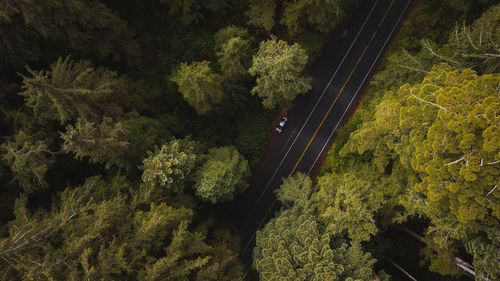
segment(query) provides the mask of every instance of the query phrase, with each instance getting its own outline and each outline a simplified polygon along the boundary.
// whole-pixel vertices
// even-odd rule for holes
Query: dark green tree
[[[235,147],[230,146],[210,149],[206,157],[206,162],[195,171],[195,179],[196,183],[195,187],[196,195],[204,201],[213,203],[231,201],[233,198],[234,194],[242,192],[247,186],[246,180],[250,173],[248,162],[237,150]]]
[[[57,120],[62,124],[80,117],[89,120],[97,119],[104,110],[102,103],[106,97],[112,94],[114,90],[121,82],[116,73],[102,68],[94,69],[89,61],[83,60],[75,63],[69,56],[64,59],[59,58],[57,62],[52,65],[48,71],[34,71],[28,68],[29,75],[25,76],[21,75],[23,79],[23,83],[22,90],[19,94],[25,98],[26,105],[33,109],[36,118],[43,120]]]
[[[61,133],[61,137],[64,141],[64,149],[65,151],[74,153],[76,159],[83,159],[88,157],[90,163],[105,163],[107,169],[113,165],[124,168],[127,164],[126,157],[130,144],[127,140],[128,128],[123,122],[114,122],[112,118],[104,117],[101,123],[90,122],[80,118],[75,125],[68,125],[65,132]]]
[[[17,183],[28,193],[47,186],[45,179],[45,175],[49,167],[54,161],[54,153],[41,141],[36,141],[23,131],[19,131],[15,137],[14,141],[11,141],[4,143],[0,146],[3,155],[3,159],[12,172],[14,176],[12,180]]]
[[[108,183],[95,176],[86,180],[84,184],[75,188],[67,188],[54,203],[50,210],[40,209],[34,213],[27,208],[25,195],[15,202],[15,219],[9,223],[8,236],[0,238],[0,268],[5,279],[12,280],[80,280],[84,279],[107,280],[193,280],[193,276],[200,276],[199,280],[225,280],[212,278],[202,279],[210,273],[231,278],[241,277],[240,265],[233,260],[236,271],[231,272],[222,264],[223,260],[213,247],[206,243],[203,233],[189,229],[194,215],[193,210],[180,206],[172,206],[165,203],[156,203],[136,205],[128,201],[129,196],[134,197],[136,192],[140,192],[126,183],[123,178],[115,178]]]
[[[221,66],[221,70],[224,78],[232,80],[239,80],[249,73],[247,71],[250,66],[251,60],[251,55],[250,42],[248,32],[244,29],[233,26],[229,26],[222,29],[215,35],[216,46],[218,61]]]
[[[246,14],[249,19],[249,24],[262,28],[265,30],[270,31],[273,27],[275,23],[274,19],[275,13],[276,5],[274,0],[249,0],[249,9]]]
[[[308,26],[312,26],[322,32],[327,32],[333,29],[334,26],[339,22],[343,15],[343,11],[339,5],[339,1],[325,0],[299,0],[297,1],[288,1],[285,3],[285,7],[281,21],[281,23],[288,27],[288,32],[292,35],[302,31]]]
[[[89,1],[79,0],[67,1],[61,0],[47,1],[25,0],[1,0],[0,11],[1,33],[7,35],[0,38],[0,49],[13,61],[17,55],[23,55],[17,59],[21,60],[35,56],[38,41],[45,40],[62,41],[72,48],[106,57],[110,56],[114,59],[126,59],[132,63],[138,62],[141,55],[140,47],[134,38],[134,34],[127,28],[127,23],[100,1]]]

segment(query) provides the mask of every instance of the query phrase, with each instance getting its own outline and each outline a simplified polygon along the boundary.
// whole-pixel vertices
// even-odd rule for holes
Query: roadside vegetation
[[[313,185],[302,175],[296,175],[286,180],[277,194],[283,204],[282,209],[257,236],[257,246],[254,252],[255,264],[262,277],[270,271],[261,264],[271,265],[265,253],[277,258],[279,249],[268,249],[274,245],[294,245],[288,260],[273,264],[293,265],[295,274],[309,272],[307,276],[320,276],[308,271],[316,269],[295,256],[305,244],[312,243],[308,249],[316,252],[303,255],[314,258],[323,266],[325,255],[330,255],[327,247],[315,250],[325,238],[334,244],[347,243],[347,249],[360,247],[377,260],[372,274],[383,281],[388,272],[397,280],[407,279],[406,273],[413,274],[417,280],[456,280],[472,270],[476,280],[497,280],[500,276],[499,202],[500,192],[497,187],[500,176],[500,140],[498,111],[500,107],[500,6],[492,1],[418,1],[371,82],[369,88],[355,114],[339,132]],[[353,264],[345,265],[346,258],[337,259],[332,254],[332,264],[318,271],[339,276],[352,269]],[[274,233],[295,232],[300,236],[277,238]],[[284,194],[298,194],[294,199],[282,199]],[[308,211],[294,211],[301,206],[308,206]],[[361,267],[365,264],[359,256],[356,265]],[[276,267],[273,272],[280,276],[281,268]],[[407,269],[405,274],[396,268]],[[295,192],[289,192],[293,183]],[[311,229],[301,232],[306,226]],[[426,269],[439,274],[430,274]],[[357,277],[363,280],[371,277]],[[307,195],[300,194],[306,189]]]

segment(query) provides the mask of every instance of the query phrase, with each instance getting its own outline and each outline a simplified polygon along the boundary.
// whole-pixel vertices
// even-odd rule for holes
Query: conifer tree
[[[144,171],[142,175],[142,180],[147,184],[161,188],[165,188],[174,192],[181,192],[184,187],[184,183],[188,180],[188,176],[195,166],[198,158],[196,148],[196,143],[187,139],[174,139],[160,147],[156,147],[153,152],[148,151],[148,157],[143,162],[143,167]]]
[[[275,23],[274,20],[276,5],[274,0],[249,0],[249,9],[246,14],[249,19],[249,24],[262,28],[267,31],[270,31],[273,27]]]
[[[277,106],[285,107],[289,102],[294,100],[297,95],[305,93],[311,89],[310,78],[305,73],[305,67],[308,57],[305,51],[296,43],[289,45],[284,41],[273,39],[261,42],[260,47],[256,55],[253,56],[253,63],[248,72],[253,76],[257,76],[256,86],[251,91],[252,96],[256,94],[263,99],[262,103],[265,108],[273,108]]]
[[[46,187],[45,175],[49,167],[53,162],[53,152],[49,150],[47,146],[41,141],[35,141],[23,131],[17,133],[14,141],[10,141],[2,144],[0,147],[3,153],[3,159],[10,168],[14,176],[13,181],[17,182],[24,190],[26,192],[31,192],[38,189]]]
[[[327,232],[335,236],[342,236],[347,233],[350,239],[357,242],[366,241],[370,240],[371,236],[377,233],[378,230],[374,220],[375,212],[381,208],[383,201],[383,196],[381,192],[376,190],[373,185],[366,181],[362,180],[351,174],[345,174],[341,176],[326,174],[318,180],[319,190],[316,197],[319,219],[325,226]]]
[[[221,264],[209,264],[215,253],[213,247],[206,243],[204,235],[189,228],[193,219],[193,211],[184,207],[174,207],[163,202],[140,206],[132,204],[128,201],[129,195],[133,197],[138,190],[132,187],[121,177],[116,177],[107,183],[98,177],[87,178],[83,185],[73,188],[68,188],[56,198],[50,210],[40,209],[34,213],[26,207],[27,199],[24,195],[15,203],[15,219],[9,223],[8,236],[0,238],[0,253],[2,277],[11,280],[176,280],[191,280],[200,273],[200,278],[211,272],[216,275],[228,273]],[[241,271],[231,273],[229,278],[241,275]],[[199,280],[225,280],[212,278]]]
[[[128,148],[130,144],[127,140],[128,129],[124,123],[120,122],[114,122],[112,118],[104,117],[102,122],[98,124],[80,118],[75,125],[68,125],[65,132],[61,133],[61,137],[64,141],[64,149],[68,152],[73,152],[76,159],[82,159],[88,157],[90,163],[105,163],[107,168],[113,165],[120,167],[124,167],[127,165],[126,158]]]
[[[83,60],[75,63],[69,56],[64,59],[59,58],[57,62],[52,65],[48,71],[34,71],[28,68],[29,76],[21,75],[23,79],[23,83],[22,90],[19,94],[25,98],[26,105],[33,109],[36,118],[43,120],[57,120],[62,124],[80,117],[88,120],[92,120],[99,116],[102,105],[100,105],[105,97],[113,93],[114,87],[120,84],[119,80],[116,73],[102,68],[94,69],[89,61]]]
[[[237,151],[235,147],[230,146],[210,149],[206,157],[206,162],[196,170],[195,176],[196,186],[195,184],[196,195],[200,197],[203,201],[208,201],[212,203],[231,201],[234,195],[243,191],[247,186],[246,179],[249,175],[250,171],[247,160]]]
[[[224,91],[221,84],[222,80],[221,76],[212,72],[209,61],[204,61],[200,62],[195,62],[189,66],[187,63],[182,63],[179,69],[171,79],[174,82],[179,86],[179,91],[183,96],[187,103],[190,105],[201,115],[205,114],[212,110],[221,103],[224,97]]]
[[[289,33],[292,35],[302,31],[308,25],[316,27],[320,32],[327,32],[331,30],[340,19],[343,13],[338,1],[324,0],[316,1],[318,0],[300,0],[296,1],[286,1],[282,19],[281,18],[281,23],[287,26]]]
[[[216,46],[218,61],[221,66],[221,70],[224,78],[232,80],[236,80],[240,79],[246,75],[251,62],[250,49],[250,41],[248,38],[248,32],[244,29],[233,26],[229,26],[222,29],[215,35]]]
[[[333,239],[328,233],[321,233],[320,226],[316,220],[315,213],[312,203],[312,181],[305,175],[300,173],[286,179],[277,193],[279,200],[283,201],[284,207],[275,218],[271,219],[262,230],[258,231],[253,256],[254,260],[253,266],[259,273],[260,280],[352,280],[371,280],[373,265],[375,261],[370,254],[363,253],[359,245],[355,243],[350,246],[341,240]]]
[[[104,57],[110,56],[114,59],[126,59],[131,63],[136,63],[140,58],[140,47],[134,38],[134,34],[127,28],[127,24],[105,5],[100,1],[92,1],[76,0],[70,1],[60,0],[46,1],[24,0],[3,0],[0,9],[1,33],[7,35],[0,38],[0,50],[6,51],[8,57],[13,57],[19,54],[24,55],[34,55],[34,52],[20,53],[26,46],[37,45],[37,41],[44,40],[62,41],[75,49],[95,54]],[[20,57],[21,61],[26,57]]]

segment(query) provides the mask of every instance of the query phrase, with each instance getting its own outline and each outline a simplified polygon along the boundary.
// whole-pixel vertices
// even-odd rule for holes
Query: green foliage
[[[259,50],[257,54],[253,56],[253,62],[252,66],[249,70],[250,75],[257,76],[256,86],[251,91],[252,95],[256,94],[263,99],[263,104],[265,108],[273,108],[277,106],[285,107],[289,102],[294,100],[297,95],[303,94],[312,88],[310,84],[311,78],[305,75],[305,67],[308,57],[304,50],[296,43],[290,46],[284,41],[273,39],[261,42]]]
[[[98,124],[81,119],[78,120],[75,126],[69,125],[66,128],[66,132],[61,133],[61,137],[64,141],[64,150],[75,154],[76,159],[81,159],[88,157],[90,163],[105,163],[107,169],[113,165],[120,167],[125,167],[127,163],[125,158],[130,144],[126,139],[128,128],[121,122],[114,122],[112,118],[104,117],[102,122]]]
[[[311,206],[312,184],[310,179],[304,174],[298,174],[286,179],[277,194],[279,199],[283,201],[285,208],[261,230],[257,232],[256,240],[257,244],[253,254],[254,260],[253,267],[258,271],[261,280],[370,280],[372,275],[372,267],[375,261],[370,254],[363,253],[359,245],[354,243],[351,247],[340,240],[331,241],[330,235],[321,233],[320,227],[315,218],[314,210]]]
[[[247,75],[247,71],[250,66],[251,56],[250,42],[248,38],[248,32],[244,29],[233,26],[229,26],[219,31],[215,36],[215,40],[218,59],[223,76],[227,79],[233,80],[237,80]]]
[[[196,142],[186,139],[175,139],[163,145],[160,148],[156,146],[153,152],[148,151],[148,157],[143,162],[143,167],[144,171],[142,175],[142,180],[147,184],[161,188],[165,188],[174,192],[181,192],[184,187],[184,183],[188,180],[188,176],[195,166],[197,161]]]
[[[231,201],[235,193],[241,193],[247,186],[246,180],[250,173],[248,162],[233,146],[214,148],[209,150],[206,156],[206,162],[195,171],[195,179],[196,183],[195,187],[196,195],[205,201],[213,203]]]
[[[383,201],[383,194],[379,191],[375,190],[374,186],[368,182],[358,178],[352,174],[347,173],[341,176],[329,174],[322,176],[318,181],[319,190],[316,195],[317,206],[319,219],[326,227],[326,231],[335,236],[343,236],[346,232],[351,240],[358,242],[370,240],[371,235],[376,234],[378,230],[374,218],[376,212],[382,207]]]
[[[487,220],[482,223],[490,226],[489,218],[500,218],[496,200],[485,196],[492,189],[499,174],[496,164],[500,158],[500,148],[496,145],[492,145],[499,136],[498,124],[494,108],[498,108],[500,101],[496,94],[500,75],[489,75],[477,76],[472,70],[454,71],[445,64],[434,68],[420,85],[402,87],[398,94],[407,98],[400,110],[399,126],[401,142],[395,146],[403,164],[419,172],[422,182],[414,186],[415,191],[425,194],[427,207],[441,214],[426,214],[432,219],[436,216],[442,217],[451,215],[455,222],[464,226],[474,224],[476,220]],[[459,233],[455,232],[451,236],[460,237]],[[463,202],[469,202],[465,206]]]
[[[134,34],[128,30],[127,23],[120,18],[100,1],[93,1],[75,0],[71,1],[59,0],[47,1],[25,0],[3,0],[0,10],[1,33],[6,35],[0,39],[0,49],[12,62],[17,58],[23,61],[38,54],[38,42],[45,39],[56,41],[62,41],[75,49],[96,54],[103,57],[111,56],[115,60],[124,58],[133,63],[138,62],[141,55],[140,47],[134,38]]]
[[[280,189],[276,190],[276,195],[279,201],[283,203],[283,205],[289,208],[293,206],[300,208],[303,212],[307,213],[311,213],[313,210],[313,202],[311,198],[313,190],[312,183],[311,179],[305,174],[301,173],[298,173],[293,176],[284,179]]]
[[[500,275],[500,266],[499,268],[500,260],[500,242],[498,238],[494,237],[494,233],[498,233],[498,224],[497,226],[497,230],[495,231],[490,239],[487,239],[479,237],[467,242],[465,245],[468,252],[474,256],[473,264],[475,271],[477,277],[482,278],[489,278],[492,280],[498,279]]]
[[[269,31],[273,28],[274,24],[274,17],[275,13],[276,5],[274,0],[249,0],[249,9],[246,14],[249,19],[248,23],[255,26],[262,28],[265,30]]]
[[[69,56],[64,59],[59,58],[57,62],[52,64],[49,71],[34,71],[28,68],[29,76],[22,76],[23,80],[22,92],[18,93],[25,98],[26,105],[33,109],[36,118],[43,120],[57,120],[62,124],[79,117],[91,120],[96,118],[102,109],[101,104],[105,97],[113,93],[114,87],[120,84],[119,80],[116,73],[102,68],[94,69],[89,61],[84,60],[74,63]]]
[[[199,0],[159,0],[163,3],[167,3],[169,7],[169,14],[172,15],[176,14],[180,14],[180,20],[183,24],[188,25],[192,23],[196,23],[203,17],[199,10],[200,9]]]
[[[24,190],[24,191],[29,193],[38,189],[46,187],[45,175],[49,167],[53,162],[52,153],[42,141],[35,141],[28,135],[21,130],[16,136],[14,141],[10,141],[2,144],[0,147],[3,153],[3,159],[10,168],[14,176],[13,181],[17,182]]]
[[[337,280],[339,276],[343,271],[343,267],[339,262],[341,258],[340,254],[346,250],[344,246],[339,253],[331,249],[329,244],[330,240],[328,234],[321,235],[314,217],[311,214],[307,215],[301,215],[296,208],[291,210],[283,211],[278,217],[271,220],[262,230],[258,232],[256,237],[257,245],[254,251],[254,268],[259,272],[260,280]]]
[[[171,79],[174,82],[179,86],[179,91],[183,96],[187,103],[193,107],[197,112],[198,114],[202,115],[214,109],[217,105],[221,103],[224,97],[224,91],[221,84],[222,80],[220,75],[213,73],[209,66],[211,62],[205,61],[200,62],[195,62],[189,66],[187,63],[182,63],[179,69]]]
[[[81,187],[69,188],[62,192],[50,211],[40,209],[32,214],[26,207],[26,196],[16,201],[15,212],[16,219],[9,223],[9,236],[0,240],[0,256],[4,262],[0,265],[5,277],[10,280],[80,280],[84,279],[103,280],[188,280],[205,266],[211,258],[212,247],[205,242],[203,234],[189,230],[193,212],[189,209],[170,206],[163,203],[155,204],[139,209],[134,209],[133,205],[128,204],[127,197],[129,186],[119,177],[108,183],[98,178],[89,178]]]
[[[308,25],[316,27],[320,32],[330,32],[341,17],[342,13],[341,9],[337,1],[325,0],[299,0],[297,1],[288,1],[285,3],[285,7],[281,21],[288,29],[289,33],[292,35],[302,31]]]

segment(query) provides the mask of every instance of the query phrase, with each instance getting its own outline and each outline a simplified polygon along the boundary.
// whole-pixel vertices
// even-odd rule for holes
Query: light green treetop
[[[326,174],[318,180],[319,191],[315,194],[317,204],[319,219],[325,226],[327,232],[335,236],[344,236],[346,233],[350,239],[358,242],[370,240],[371,236],[377,233],[378,229],[375,223],[375,212],[382,207],[383,201],[383,196],[381,191],[374,190],[375,186],[366,181],[359,179],[352,174],[345,174],[341,176],[330,174]]]
[[[211,62],[205,61],[200,62],[195,62],[189,65],[186,63],[182,63],[178,71],[172,76],[171,80],[179,86],[179,91],[183,96],[187,103],[190,105],[201,115],[205,114],[212,110],[221,103],[224,97],[224,91],[221,83],[222,79],[220,75],[213,73],[209,66]]]
[[[262,102],[265,108],[273,108],[277,106],[285,106],[290,102],[294,100],[297,95],[306,93],[311,87],[311,78],[306,75],[305,68],[308,58],[306,52],[296,43],[288,46],[287,42],[273,39],[261,42],[260,47],[256,55],[253,56],[253,62],[252,66],[249,70],[250,75],[257,76],[256,86],[251,91],[252,96],[256,94],[264,100]]]
[[[157,147],[156,146],[154,152],[148,152],[148,157],[143,162],[143,167],[144,171],[142,175],[142,180],[147,184],[162,188],[166,188],[175,192],[179,192],[183,190],[185,181],[189,178],[187,177],[196,164],[197,159],[196,148],[196,143],[187,139],[175,139],[161,146],[161,148]]]

